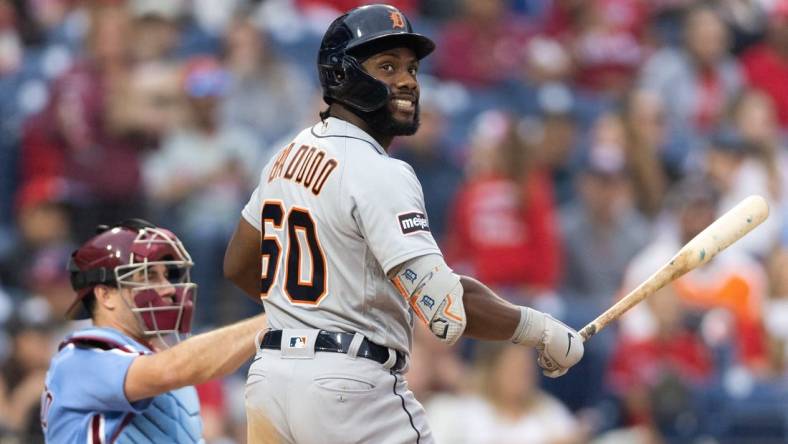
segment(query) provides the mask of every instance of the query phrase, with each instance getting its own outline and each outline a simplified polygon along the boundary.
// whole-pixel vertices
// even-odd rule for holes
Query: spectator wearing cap
[[[659,50],[647,60],[640,74],[640,86],[654,92],[664,100],[671,131],[688,131],[692,134],[706,134],[717,126],[727,107],[741,88],[742,81],[740,68],[737,62],[729,53],[729,37],[727,29],[715,10],[708,6],[700,5],[692,8],[686,13],[683,28],[683,45],[679,48],[667,48]]]
[[[741,59],[746,77],[746,81],[750,86],[763,91],[771,97],[777,109],[778,118],[784,132],[788,127],[788,84],[785,80],[788,76],[788,0],[779,0],[774,3],[773,10],[769,13],[768,30],[766,41],[751,48],[743,54]]]
[[[693,270],[656,293],[674,293],[694,319],[702,319],[695,326],[706,324],[704,339],[717,347],[733,350],[733,362],[755,372],[763,371],[766,361],[763,322],[763,306],[767,293],[767,277],[762,265],[740,250],[728,248],[703,267]],[[698,174],[684,180],[669,193],[664,222],[653,242],[644,248],[628,265],[619,295],[624,295],[633,289],[673,256],[682,246],[715,220],[719,213],[720,194],[710,182]],[[621,341],[646,341],[660,336],[659,320],[647,305],[639,304],[621,318]]]
[[[216,321],[217,310],[210,298],[218,293],[216,287],[221,279],[221,262],[226,244],[237,222],[237,215],[243,204],[247,190],[251,188],[258,168],[260,147],[255,137],[242,128],[222,124],[219,115],[221,101],[227,90],[229,75],[216,59],[201,57],[189,61],[184,68],[182,88],[191,114],[186,124],[166,135],[159,150],[150,154],[144,161],[143,174],[146,192],[154,209],[160,217],[171,220],[195,260],[194,275],[206,291],[201,291],[201,305],[208,307],[201,312],[206,318],[200,321]]]

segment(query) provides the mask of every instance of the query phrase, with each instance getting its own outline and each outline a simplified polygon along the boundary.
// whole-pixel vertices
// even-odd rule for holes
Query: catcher
[[[266,324],[261,316],[190,338],[171,347],[166,346],[171,336],[177,340],[190,332],[197,285],[190,281],[191,258],[179,240],[172,232],[135,218],[112,228],[103,227],[99,233],[73,252],[69,266],[72,286],[77,294],[69,312],[74,318],[91,318],[93,326],[76,332],[65,338],[51,362],[42,399],[41,421],[47,443],[164,443],[203,443],[199,402],[193,385],[231,373],[254,354],[254,335]]]

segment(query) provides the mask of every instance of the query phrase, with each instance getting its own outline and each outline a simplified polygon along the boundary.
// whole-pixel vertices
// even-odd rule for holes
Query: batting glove
[[[517,328],[511,339],[514,343],[535,347],[538,352],[537,364],[543,369],[544,375],[552,378],[556,378],[564,374],[581,359],[584,353],[583,341],[576,331],[545,313],[525,307],[521,307],[521,318]]]

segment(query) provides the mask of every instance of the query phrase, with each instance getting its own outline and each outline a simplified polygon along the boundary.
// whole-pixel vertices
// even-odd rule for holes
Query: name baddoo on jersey
[[[300,184],[306,188],[311,190],[314,195],[319,195],[328,178],[338,165],[338,161],[327,156],[325,151],[313,146],[301,145],[290,158],[290,155],[295,143],[291,143],[279,153],[272,167],[268,177],[269,183],[278,178],[282,178]]]
[[[398,215],[398,218],[401,230],[403,234],[410,234],[419,231],[425,231],[429,232],[430,230],[427,218],[422,212],[410,212]]]

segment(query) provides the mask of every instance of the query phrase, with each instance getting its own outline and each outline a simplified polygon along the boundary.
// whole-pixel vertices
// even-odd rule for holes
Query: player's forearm
[[[192,385],[201,383],[214,378],[224,376],[234,371],[255,354],[254,336],[265,327],[264,315],[260,315],[253,318],[210,332],[193,337],[170,349],[173,353],[172,359],[177,365],[183,385]]]
[[[201,383],[211,379],[224,376],[234,371],[255,354],[254,336],[267,325],[263,314],[216,330],[192,337],[167,350],[135,359],[128,371],[125,387],[127,397],[131,402],[160,394],[178,388]]]
[[[461,276],[461,283],[464,291],[463,298],[467,321],[464,335],[478,339],[493,340],[507,340],[512,337],[519,322],[521,313],[519,308],[496,295],[493,291],[475,279],[465,276]]]

